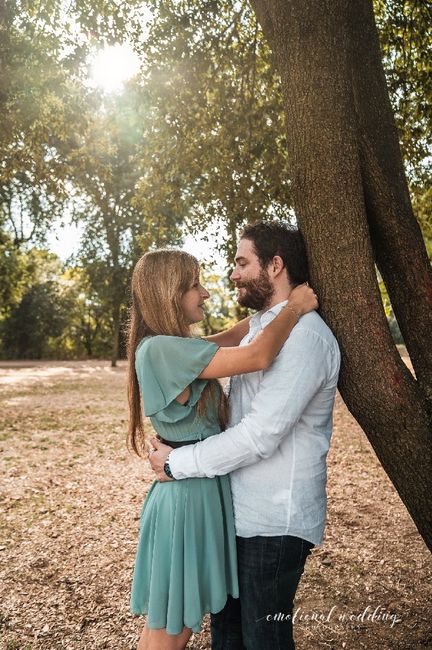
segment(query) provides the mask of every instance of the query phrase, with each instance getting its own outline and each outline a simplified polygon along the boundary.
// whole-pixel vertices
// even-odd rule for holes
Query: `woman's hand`
[[[317,297],[312,288],[306,283],[294,288],[290,294],[288,304],[297,311],[300,316],[317,309],[319,306]]]
[[[318,308],[317,298],[313,290],[306,284],[295,288],[290,294],[288,304],[249,344],[237,347],[219,347],[209,363],[199,375],[199,379],[206,379],[224,377],[258,371],[267,369],[273,361],[300,318],[304,314]]]

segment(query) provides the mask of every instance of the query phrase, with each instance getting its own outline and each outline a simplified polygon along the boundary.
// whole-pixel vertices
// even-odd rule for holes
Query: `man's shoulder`
[[[330,328],[324,320],[318,313],[317,311],[312,311],[300,317],[297,327],[303,327],[311,330],[323,335],[329,336],[331,338],[335,338]]]
[[[318,337],[326,344],[332,348],[338,349],[337,341],[333,333],[330,328],[319,314],[315,310],[302,316],[293,330],[299,337],[303,333],[305,336],[310,335],[314,337]]]

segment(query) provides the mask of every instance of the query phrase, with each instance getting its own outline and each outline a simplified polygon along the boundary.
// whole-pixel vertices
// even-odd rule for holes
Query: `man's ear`
[[[285,266],[283,261],[281,257],[277,255],[278,256],[274,256],[268,267],[269,272],[273,278],[275,278],[279,276],[281,272],[285,269]]]

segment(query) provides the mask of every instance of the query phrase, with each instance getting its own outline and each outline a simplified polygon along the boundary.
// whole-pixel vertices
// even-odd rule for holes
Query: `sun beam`
[[[101,88],[106,92],[114,92],[122,89],[124,82],[131,78],[139,71],[140,65],[139,58],[130,45],[126,44],[116,44],[105,48],[97,52],[91,61],[90,66],[90,80],[97,86]]]

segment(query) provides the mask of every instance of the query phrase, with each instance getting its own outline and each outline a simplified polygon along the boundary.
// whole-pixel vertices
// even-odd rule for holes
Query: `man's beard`
[[[257,310],[261,310],[268,306],[274,293],[274,288],[270,281],[266,270],[262,269],[259,274],[258,278],[242,282],[244,283],[237,283],[237,288],[243,287],[245,290],[244,294],[238,296],[238,302],[241,306]]]

